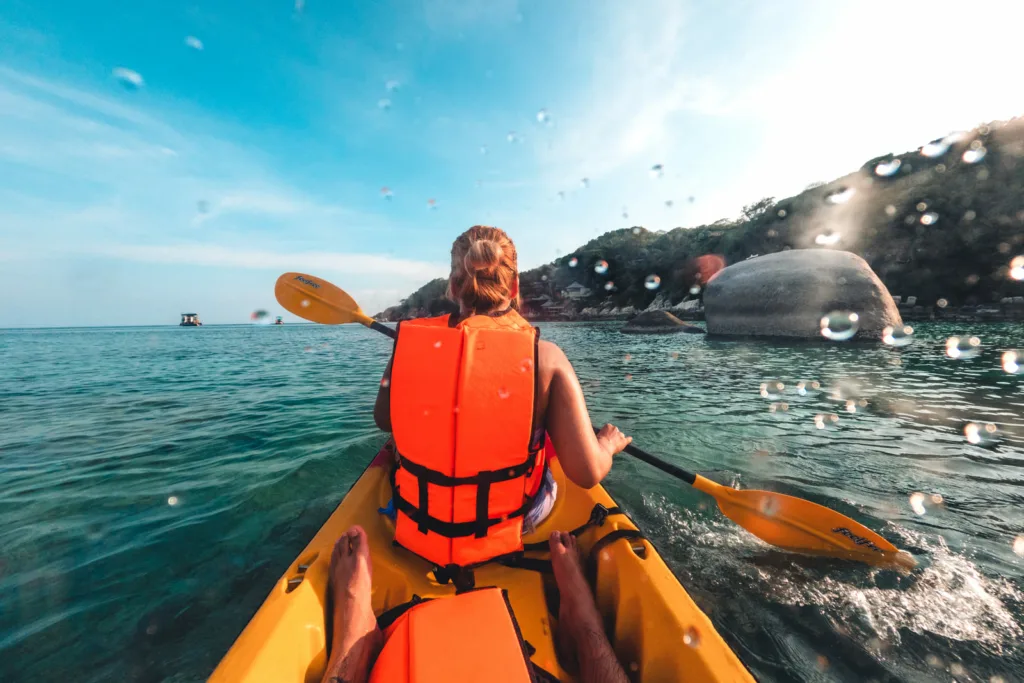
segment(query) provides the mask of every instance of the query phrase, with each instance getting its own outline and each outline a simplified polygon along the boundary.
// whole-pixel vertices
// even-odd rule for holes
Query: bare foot
[[[371,563],[368,540],[364,530],[357,524],[340,537],[333,550],[330,567],[330,587],[334,609],[333,636],[329,662],[323,679],[324,683],[353,683],[366,681],[373,661],[380,650],[382,639],[371,605]]]
[[[627,681],[625,673],[618,661],[605,634],[601,617],[583,572],[576,538],[571,533],[554,531],[549,540],[553,570],[560,595],[558,630],[559,645],[564,655],[579,665],[580,680],[586,683],[617,683]]]

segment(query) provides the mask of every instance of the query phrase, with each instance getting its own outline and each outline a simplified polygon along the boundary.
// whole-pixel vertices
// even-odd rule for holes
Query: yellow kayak
[[[551,513],[535,532],[524,539],[525,544],[544,542],[553,530],[573,530],[595,520],[577,536],[611,643],[632,681],[754,681],[747,670],[682,587],[660,556],[600,485],[586,491],[567,480],[556,457],[549,463],[560,493]],[[437,583],[430,563],[393,544],[394,522],[380,511],[392,497],[389,476],[392,460],[390,449],[382,449],[317,534],[287,570],[211,676],[213,682],[319,683],[326,665],[328,569],[333,545],[345,530],[358,523],[366,530],[371,548],[373,576],[372,605],[377,616],[414,598],[440,598],[456,593],[452,583]],[[506,590],[524,639],[533,647],[532,663],[563,681],[575,680],[561,666],[555,654],[554,635],[558,628],[557,613],[550,612],[544,586],[553,587],[553,577],[535,569],[544,563],[525,563],[515,568],[493,563],[474,570],[476,586],[498,586]],[[548,553],[531,550],[525,557],[544,560]]]

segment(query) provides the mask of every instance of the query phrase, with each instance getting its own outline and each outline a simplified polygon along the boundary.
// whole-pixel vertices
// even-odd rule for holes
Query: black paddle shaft
[[[696,475],[663,460],[633,445],[627,445],[624,450],[628,454],[651,465],[664,472],[691,485],[695,483]],[[599,428],[594,428],[595,433],[599,433]]]
[[[670,475],[691,485],[695,482],[696,475],[663,460],[632,445],[627,445],[624,450],[628,454],[653,466]],[[386,335],[393,339],[397,339],[397,331],[374,320],[369,328]],[[598,428],[594,428],[595,433],[599,432]]]
[[[374,330],[382,333],[388,336],[393,339],[397,339],[397,331],[394,329],[384,325],[377,321],[373,321],[369,327]]]

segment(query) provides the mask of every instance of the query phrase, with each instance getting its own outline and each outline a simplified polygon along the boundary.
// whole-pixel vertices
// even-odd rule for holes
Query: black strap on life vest
[[[418,501],[415,505],[404,499],[395,486],[395,507],[413,520],[421,533],[432,531],[448,538],[473,536],[477,538],[485,537],[490,527],[526,513],[533,500],[528,497],[520,508],[499,518],[488,517],[490,489],[492,484],[532,475],[539,452],[531,450],[526,460],[512,467],[482,471],[475,475],[459,477],[451,476],[424,466],[398,454],[398,466],[416,477],[418,482]],[[476,485],[476,512],[474,521],[457,523],[449,522],[433,517],[429,513],[429,484],[445,487]]]
[[[587,522],[570,531],[571,534],[578,537],[590,528],[599,527],[603,525],[609,516],[614,515],[625,514],[620,507],[616,506],[609,508],[599,503],[595,505]],[[543,541],[528,544],[524,544],[524,551],[528,552],[535,551],[542,551],[548,549],[548,542]]]

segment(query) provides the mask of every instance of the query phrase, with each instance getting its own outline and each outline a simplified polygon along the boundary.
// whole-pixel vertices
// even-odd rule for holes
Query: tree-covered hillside
[[[784,199],[765,198],[746,207],[738,219],[653,233],[640,226],[606,233],[553,262],[521,274],[522,290],[534,315],[573,318],[587,307],[644,309],[658,296],[675,304],[687,297],[698,279],[695,258],[717,253],[728,265],[754,255],[798,248],[836,248],[863,255],[894,295],[917,297],[918,303],[929,306],[942,299],[951,307],[998,302],[1004,297],[1024,295],[1024,283],[1007,276],[1011,259],[1024,253],[1024,118],[937,140],[909,153],[871,158],[859,170],[829,183],[813,185],[798,195]],[[392,320],[453,310],[444,300],[445,280],[435,280],[379,316]],[[564,289],[575,281],[591,290],[583,299],[569,300]],[[647,289],[645,281],[652,274],[661,279],[658,289]],[[594,267],[606,260],[608,269]]]

